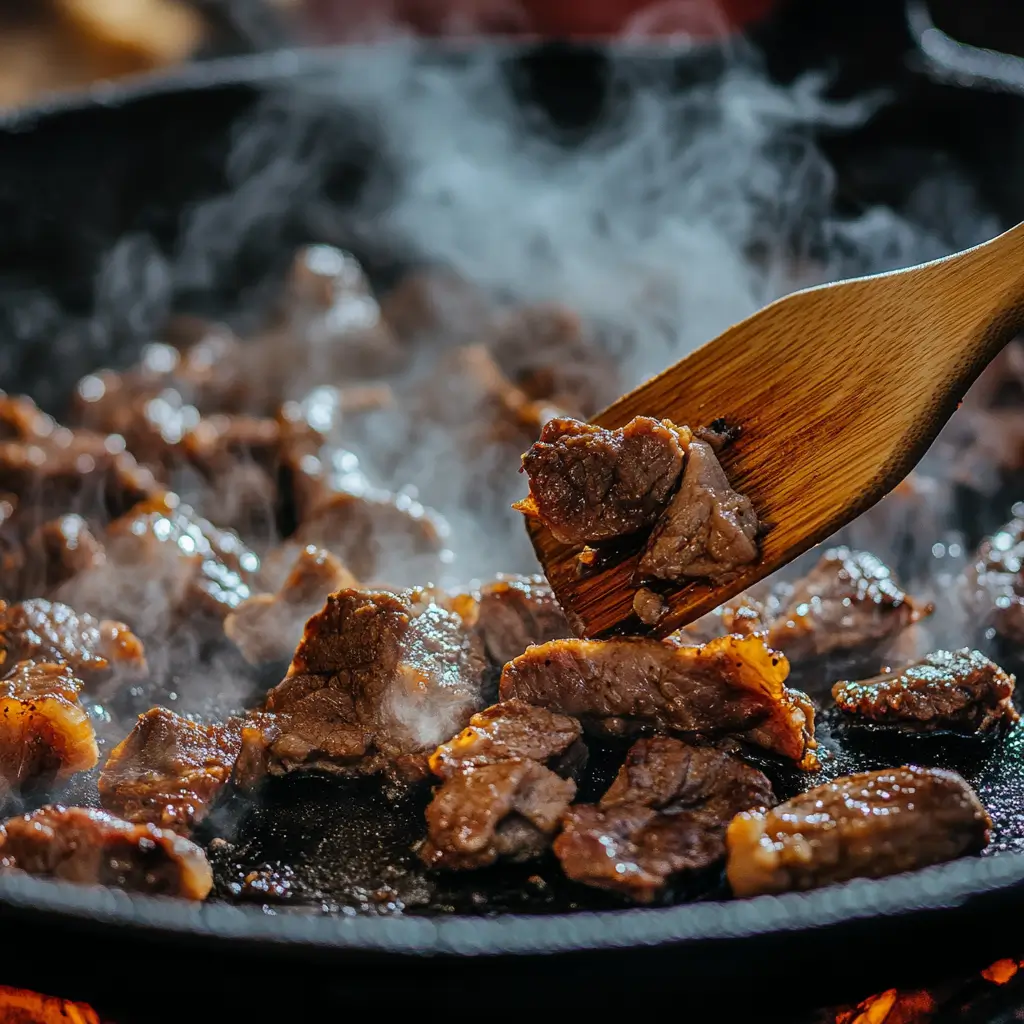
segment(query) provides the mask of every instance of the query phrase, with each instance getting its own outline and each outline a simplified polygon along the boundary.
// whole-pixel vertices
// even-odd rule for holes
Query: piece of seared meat
[[[981,544],[973,562],[964,575],[965,602],[968,608],[980,621],[980,625],[993,627],[1000,637],[1014,647],[1024,646],[1024,516],[1015,514],[1013,519]],[[1014,512],[1024,511],[1021,506],[1015,506]]]
[[[473,715],[467,727],[452,739],[438,747],[429,760],[430,769],[438,777],[447,778],[459,772],[507,760],[530,759],[542,763],[553,763],[576,745],[583,731],[577,719],[512,699],[492,706]]]
[[[59,597],[73,605],[91,608],[95,613],[125,621],[142,637],[166,636],[185,620],[198,630],[218,635],[225,616],[250,597],[260,565],[258,557],[233,532],[217,529],[170,493],[139,505],[107,528],[105,541],[106,563],[74,577],[56,591]]]
[[[285,679],[269,693],[260,714],[243,732],[242,776],[250,786],[262,775],[311,769],[354,776],[385,771],[392,777],[411,781],[427,775],[427,756],[443,741],[467,725],[472,714],[481,707],[482,675],[486,663],[480,642],[466,630],[460,616],[431,601],[414,609],[409,598],[386,592],[343,590],[329,596],[323,609],[310,618]]]
[[[626,735],[645,728],[699,736],[734,736],[810,768],[815,764],[813,708],[807,696],[784,685],[789,669],[787,659],[767,646],[760,636],[726,636],[697,647],[637,638],[605,640],[560,640],[532,647],[505,666],[500,683],[501,700],[515,698],[582,719],[585,726],[607,734]]]
[[[0,681],[0,792],[48,784],[94,767],[99,757],[95,733],[88,713],[79,700],[83,684],[66,663],[23,661],[12,665]]]
[[[668,610],[668,606],[660,595],[647,588],[641,588],[636,591],[633,601],[633,609],[640,621],[647,625],[654,626],[664,617]]]
[[[239,751],[241,722],[237,720],[224,724],[204,725],[183,717],[165,708],[157,707],[140,716],[131,733],[110,753],[99,777],[98,786],[102,807],[128,821],[138,824],[147,823],[187,835],[204,817],[231,776]]]
[[[980,733],[1017,721],[1018,715],[1013,706],[1014,678],[979,652],[966,648],[956,651],[937,651],[903,669],[886,673],[866,680],[837,682],[831,691],[840,710],[854,720],[897,726],[901,729],[914,732],[946,731]]]
[[[26,661],[63,662],[92,690],[142,679],[148,671],[143,644],[125,623],[108,620],[98,620],[87,614],[80,614],[67,605],[42,599],[34,599],[7,606],[0,602],[0,672],[7,666]]]
[[[398,586],[414,586],[423,580],[436,576],[449,535],[448,523],[435,512],[407,496],[374,490],[363,493],[334,493],[314,508],[291,539],[292,549],[312,545],[330,551],[361,580],[383,582]]]
[[[545,578],[541,575],[525,576],[499,574],[495,579],[483,585],[475,596],[477,607],[474,628],[483,640],[488,657],[496,665],[501,666],[524,652],[528,646],[571,636],[572,632],[562,610]]]
[[[275,594],[257,594],[244,601],[225,618],[224,630],[250,664],[257,665],[290,660],[301,639],[306,621],[323,606],[328,595],[333,592],[358,587],[357,579],[330,552],[308,545],[301,549],[286,580]]]
[[[30,539],[27,546],[32,558],[39,557],[37,592],[48,592],[78,574],[104,565],[106,556],[103,544],[83,517],[75,514],[61,516],[42,524]]]
[[[640,575],[674,581],[703,578],[718,582],[729,578],[736,569],[758,559],[758,519],[749,499],[734,490],[709,443],[695,439],[689,443],[681,485],[668,507],[655,524],[638,566]]]
[[[914,600],[903,591],[887,565],[871,554],[840,547],[826,551],[814,569],[795,584],[786,605],[770,625],[768,643],[785,653],[792,661],[801,661],[841,652],[875,647],[932,613],[933,605]]]
[[[572,419],[554,419],[545,424],[540,438],[523,457],[522,462],[530,484],[530,496],[515,505],[518,510],[543,522],[560,542],[574,545],[602,541],[634,533],[655,523],[680,479],[686,447],[690,440],[689,429],[646,417],[636,417],[623,427],[611,431]]]
[[[427,837],[418,850],[420,858],[430,869],[463,870],[486,867],[500,860],[519,862],[534,859],[547,849],[575,793],[575,782],[560,777],[533,759],[500,761],[453,774],[439,787],[426,811]]]
[[[0,491],[16,494],[22,504],[19,513],[24,529],[33,528],[57,516],[73,512],[103,521],[123,513],[134,504],[157,493],[156,480],[125,449],[124,439],[117,435],[61,426],[25,398],[12,399],[0,392]]]
[[[435,341],[440,344],[468,345],[485,334],[493,318],[493,302],[481,289],[447,268],[429,267],[405,274],[381,301],[382,316],[397,336],[406,344]]]
[[[650,902],[681,872],[705,869],[725,857],[725,830],[734,816],[745,809],[773,807],[775,800],[768,778],[733,755],[710,747],[695,747],[666,736],[640,739],[633,745],[613,784],[597,805],[579,805],[569,808],[553,848],[566,874],[575,881],[618,892],[639,902]]]
[[[125,891],[203,900],[212,888],[212,873],[203,850],[187,839],[149,824],[132,824],[98,809],[53,805],[7,820],[0,828],[0,867],[6,871],[17,871],[74,883],[111,886]]]
[[[604,351],[599,339],[586,328],[579,315],[561,305],[542,304],[505,310],[496,317],[490,331],[484,336],[486,345],[504,374],[533,401],[567,410],[572,415],[585,420],[610,403],[622,392],[620,370]]]
[[[734,818],[727,831],[727,875],[734,894],[741,897],[815,888],[860,877],[876,878],[921,868],[980,851],[988,843],[989,816],[968,784],[954,772],[927,768],[903,767],[850,775],[810,790],[766,812],[745,812]]]

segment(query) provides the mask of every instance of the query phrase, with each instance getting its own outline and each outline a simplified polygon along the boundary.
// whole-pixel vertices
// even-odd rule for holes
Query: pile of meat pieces
[[[723,423],[693,432],[687,427],[640,416],[612,430],[566,418],[550,419],[521,462],[530,484],[530,495],[515,506],[528,517],[541,522],[559,542],[580,549],[582,568],[592,556],[590,545],[605,544],[646,531],[648,535],[636,569],[640,580],[682,582],[693,579],[726,580],[758,558],[758,519],[749,499],[733,490],[716,456],[732,437]],[[650,626],[659,619],[657,594],[641,586],[634,603],[639,619]]]

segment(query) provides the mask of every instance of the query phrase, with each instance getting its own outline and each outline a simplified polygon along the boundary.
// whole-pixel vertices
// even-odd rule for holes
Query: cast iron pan
[[[717,879],[673,905],[637,911],[562,881],[551,865],[443,883],[405,915],[301,912],[215,902],[199,906],[14,877],[0,878],[0,905],[8,935],[0,978],[53,989],[54,963],[41,956],[58,928],[68,950],[58,964],[67,994],[98,999],[186,978],[204,994],[207,1009],[261,1007],[285,996],[295,1013],[321,998],[391,1008],[423,1005],[421,984],[430,984],[434,1008],[488,995],[506,1012],[535,1000],[540,985],[551,1007],[626,1004],[638,994],[694,999],[727,993],[731,1009],[754,1005],[762,1020],[791,1015],[802,1003],[840,998],[1006,955],[1003,924],[1024,902],[1024,839],[1024,730],[1018,729],[996,747],[939,741],[894,752],[875,739],[850,741],[826,769],[829,775],[910,760],[956,768],[975,784],[995,818],[994,854],[906,876],[775,898],[724,902]],[[416,255],[391,252],[347,214],[352,197],[374,189],[386,202],[388,142],[355,103],[309,103],[309,92],[345,53],[313,52],[207,63],[170,78],[105,89],[86,100],[59,101],[0,125],[0,387],[29,393],[58,413],[76,379],[91,368],[126,364],[171,308],[240,319],[283,271],[294,246],[314,240],[348,245],[385,281]],[[898,4],[864,2],[844,10],[812,2],[791,4],[759,34],[772,75],[783,81],[815,66],[831,69],[837,94],[887,87],[891,101],[866,127],[821,138],[839,173],[838,202],[851,210],[880,201],[900,208],[918,178],[938,159],[959,166],[1002,220],[1011,224],[1024,216],[1024,200],[1011,156],[1024,134],[1024,109],[1017,98],[969,92],[930,81],[907,63],[909,40]],[[422,807],[389,805],[375,787],[306,778],[279,780],[252,807],[232,808],[231,848],[216,859],[220,893],[247,867],[266,864],[296,871],[299,887],[326,902],[380,904],[383,864],[399,866],[395,890],[417,883],[409,847]],[[131,237],[143,253],[174,253],[184,212],[213,197],[235,195],[239,169],[229,159],[233,131],[270,111],[310,157],[286,169],[282,187],[289,200],[258,223],[199,280],[131,280],[131,251],[125,263],[128,282],[144,300],[131,316],[119,316],[99,271],[117,243]],[[501,57],[523,103],[563,145],[575,145],[609,100],[608,54],[591,47],[503,49]],[[685,53],[636,53],[629,60],[671,66],[677,89],[720,73],[723,54],[709,49]],[[963,528],[975,540],[1004,516],[1006,504],[965,502]],[[465,58],[458,50],[423,46],[415,57],[441,70]],[[588,785],[598,792],[622,751],[600,751]],[[182,1008],[150,999],[139,1019],[159,1020]],[[796,791],[792,774],[774,772],[780,794]]]

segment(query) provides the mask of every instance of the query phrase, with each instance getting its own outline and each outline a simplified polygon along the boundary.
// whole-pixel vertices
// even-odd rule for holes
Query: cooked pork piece
[[[734,818],[727,831],[728,862],[727,873],[733,892],[739,897],[810,889],[859,877],[875,878],[921,868],[980,851],[988,843],[989,816],[968,784],[954,772],[914,767],[905,767],[852,775],[814,788],[767,812],[747,811]]]
[[[40,587],[47,590],[60,585],[79,573],[98,567],[105,563],[105,552],[102,544],[81,516],[71,514],[62,516],[41,525],[27,544],[33,558],[38,554],[40,562],[38,571]]]
[[[487,345],[504,374],[532,400],[571,411],[573,415],[586,419],[614,400],[622,392],[618,367],[604,352],[596,337],[589,335],[578,315],[564,307],[556,305],[538,305],[511,309],[497,317],[487,339]]]
[[[639,570],[642,575],[677,581],[695,578],[705,578],[717,582],[729,578],[737,568],[758,558],[757,542],[758,520],[749,499],[733,490],[710,444],[696,439],[689,443],[681,485],[666,511],[656,522],[639,564]]]
[[[494,664],[501,666],[524,652],[528,646],[571,636],[572,632],[561,608],[543,575],[521,576],[499,574],[494,580],[482,586],[477,597],[475,629],[482,638],[489,658]]]
[[[438,747],[429,760],[429,766],[435,775],[446,778],[458,772],[502,761],[528,759],[543,763],[551,762],[570,750],[579,739],[582,729],[576,719],[513,699],[495,705],[473,715],[467,727],[452,739]]]
[[[20,514],[24,528],[31,528],[56,516],[74,512],[104,520],[122,514],[134,504],[156,493],[157,486],[152,474],[139,465],[134,457],[126,451],[123,438],[86,430],[73,430],[56,424],[51,418],[29,408],[33,404],[27,399],[12,400],[2,396],[0,406],[7,406],[6,416],[0,410],[0,423],[7,438],[0,441],[0,492],[15,493],[23,504]]]
[[[382,581],[401,586],[412,585],[435,574],[449,533],[448,524],[437,514],[407,496],[373,491],[362,494],[336,493],[314,509],[291,540],[298,547],[313,545],[330,551],[361,580]]]
[[[679,479],[690,430],[644,417],[636,417],[624,427],[612,431],[570,419],[554,419],[545,424],[540,438],[523,457],[523,468],[530,480],[530,496],[514,506],[525,514],[540,519],[560,542],[576,545],[627,535],[651,525],[661,513]]]
[[[433,602],[414,610],[408,598],[389,593],[343,590],[329,596],[323,610],[310,618],[285,680],[270,692],[262,710],[273,715],[250,724],[243,734],[243,765],[263,765],[246,775],[283,774],[298,770],[317,770],[352,775],[386,771],[389,775],[410,781],[427,775],[427,755],[466,724],[481,704],[481,679],[485,663],[481,643],[466,630],[460,617]]]
[[[53,805],[7,820],[0,828],[0,867],[69,882],[110,886],[128,891],[204,900],[212,887],[212,872],[203,851],[187,839],[149,824],[131,824],[98,809]]]
[[[939,730],[984,733],[1002,724],[1015,722],[1019,717],[1012,704],[1015,679],[979,652],[965,648],[954,652],[937,651],[907,668],[862,681],[837,682],[831,691],[839,708],[849,716],[878,724],[897,725],[903,730],[924,732]]]
[[[148,673],[143,644],[125,624],[109,620],[98,621],[90,615],[77,613],[67,605],[42,599],[35,599],[8,606],[0,602],[0,667],[28,661],[66,663],[74,674],[93,689],[108,682],[122,683],[142,678]]]
[[[23,661],[12,665],[0,682],[0,791],[38,784],[45,784],[91,768],[98,762],[98,750],[93,727],[88,714],[79,701],[82,684],[66,663]]]
[[[982,624],[994,627],[999,636],[1014,646],[1024,645],[1024,532],[1024,517],[1015,514],[1024,510],[1020,505],[1014,507],[1015,517],[981,544],[973,564],[966,574],[966,597],[968,606],[981,620]]]
[[[426,866],[437,869],[462,870],[486,867],[501,859],[519,862],[535,858],[545,851],[575,793],[575,782],[561,778],[532,759],[502,761],[453,774],[439,787],[426,811],[428,834],[418,853]]]
[[[214,801],[231,776],[240,745],[240,721],[223,725],[201,725],[159,706],[140,716],[133,730],[110,754],[99,777],[98,785],[102,806],[127,821],[137,824],[148,823],[184,834],[205,817]]]
[[[808,767],[814,766],[813,709],[807,696],[784,685],[789,669],[788,662],[757,636],[743,638],[727,636],[700,646],[679,646],[654,640],[625,638],[604,641],[560,640],[532,647],[505,666],[500,683],[501,700],[516,698],[583,719],[584,725],[606,733],[626,735],[644,727],[692,735],[738,737]]]
[[[826,551],[815,568],[795,585],[786,607],[772,623],[768,635],[768,642],[795,661],[873,646],[896,635],[908,626],[931,614],[934,606],[916,601],[902,590],[887,566],[873,555],[840,547]]]
[[[771,807],[776,803],[768,778],[733,755],[708,747],[694,747],[666,736],[641,739],[631,749],[615,781],[597,806],[579,805],[569,809],[554,848],[566,874],[576,881],[619,892],[641,902],[650,902],[674,876],[684,871],[704,869],[724,857],[726,828],[735,814],[752,808]]]
[[[663,618],[667,611],[668,607],[662,597],[648,588],[640,588],[635,593],[633,603],[633,609],[638,618],[646,625],[654,626]]]
[[[169,493],[158,499],[142,503],[125,516],[111,524],[106,533],[106,564],[75,576],[56,592],[63,600],[124,621],[144,637],[166,636],[178,621],[187,619],[195,625],[208,624],[218,633],[224,617],[250,596],[260,559],[234,534],[214,527]]]
[[[301,550],[288,577],[276,594],[257,594],[247,599],[225,618],[224,630],[250,664],[256,665],[290,660],[302,637],[305,622],[323,606],[328,594],[336,591],[358,587],[358,580],[332,555],[323,549],[307,546]]]

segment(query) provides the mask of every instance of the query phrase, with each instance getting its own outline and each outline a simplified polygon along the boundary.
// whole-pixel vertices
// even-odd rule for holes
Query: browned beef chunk
[[[600,541],[629,534],[651,525],[661,513],[681,474],[685,448],[690,439],[688,429],[638,416],[624,427],[612,431],[570,419],[551,419],[542,430],[541,437],[523,457],[523,468],[530,480],[530,496],[515,506],[525,514],[539,518],[558,540],[569,545]]]
[[[412,585],[435,574],[448,537],[449,527],[443,518],[407,496],[371,491],[363,494],[337,493],[316,507],[292,538],[293,550],[311,545],[330,551],[361,580],[382,581],[401,586]]]
[[[263,710],[272,716],[255,720],[243,733],[243,764],[249,785],[264,772],[279,774],[308,769],[353,775],[387,771],[390,775],[410,780],[427,774],[426,755],[465,725],[481,704],[481,678],[485,662],[480,643],[465,630],[461,618],[433,602],[414,610],[408,598],[389,593],[343,590],[329,596],[322,611],[310,618],[285,680],[269,692]]]
[[[132,731],[110,754],[97,781],[103,808],[134,824],[148,823],[184,834],[205,817],[214,801],[231,776],[240,745],[240,721],[222,725],[202,725],[158,706],[140,717]]]
[[[643,623],[654,626],[664,617],[668,608],[662,597],[648,588],[641,588],[636,591],[633,601],[634,612]]]
[[[555,851],[567,875],[574,880],[627,895],[638,902],[649,902],[681,871],[705,869],[725,856],[725,830],[735,814],[752,808],[773,806],[775,800],[768,778],[733,755],[708,747],[694,747],[666,736],[641,739],[631,749],[615,781],[597,806],[581,805],[570,808],[564,819],[564,830],[555,842]]]
[[[458,772],[506,760],[529,759],[542,763],[550,762],[569,751],[579,739],[582,731],[578,720],[512,699],[495,705],[473,715],[466,728],[452,739],[438,747],[428,761],[433,774],[446,778]]]
[[[431,268],[404,275],[397,285],[385,295],[381,303],[382,316],[398,337],[405,343],[421,340],[434,340],[449,344],[468,344],[484,334],[492,318],[492,304],[481,290],[456,274],[443,268]]]
[[[482,638],[489,658],[495,664],[501,666],[526,650],[528,646],[571,636],[572,632],[562,610],[543,576],[500,575],[481,587],[477,597],[475,629]]]
[[[105,556],[104,546],[81,516],[71,514],[62,516],[41,525],[29,542],[28,546],[33,558],[39,557],[38,577],[41,587],[47,590],[62,584],[76,575],[104,564]]]
[[[719,581],[726,579],[739,567],[757,559],[758,551],[756,539],[758,520],[749,499],[733,490],[711,446],[703,441],[693,440],[689,445],[681,486],[666,510],[656,523],[639,564],[639,570],[643,575],[672,580],[703,578]]]
[[[292,395],[320,383],[334,383],[390,372],[400,365],[406,352],[385,321],[362,267],[351,254],[323,244],[300,249],[295,258],[283,303],[280,326],[256,341],[264,370],[287,382]]]
[[[465,870],[489,866],[500,859],[518,862],[534,859],[545,851],[575,793],[575,782],[561,778],[532,759],[502,761],[451,775],[436,792],[426,812],[428,835],[418,852],[427,867],[452,870]]]
[[[487,340],[487,344],[505,375],[532,400],[568,410],[574,415],[586,419],[609,404],[622,392],[619,373],[613,361],[605,354],[597,338],[589,335],[579,316],[564,307],[555,304],[512,308],[497,318]]]
[[[0,600],[15,600],[26,595],[26,575],[35,571],[34,566],[29,570],[30,561],[25,548],[24,539],[16,523],[18,500],[14,495],[0,493]]]
[[[59,425],[35,408],[27,398],[10,399],[0,393],[0,420],[5,438],[0,440],[0,491],[17,495],[21,506],[19,513],[22,529],[27,530],[55,516],[75,511],[102,519],[121,514],[135,503],[156,492],[155,479],[126,451],[123,437],[85,430],[73,430]]]
[[[109,620],[100,621],[87,614],[79,614],[67,605],[42,599],[35,599],[8,606],[0,602],[0,666],[26,661],[63,662],[91,688],[110,681],[119,683],[143,678],[148,673],[143,644],[125,624]]]
[[[827,550],[815,568],[795,585],[786,606],[772,623],[767,641],[795,661],[878,645],[931,613],[933,606],[914,600],[901,589],[888,566],[871,554],[841,547]]]
[[[79,701],[82,684],[66,663],[23,661],[12,665],[0,682],[0,790],[53,781],[93,767],[98,761],[98,750],[93,728],[88,714]]]
[[[533,647],[506,665],[500,683],[501,700],[516,698],[583,719],[585,725],[608,733],[627,734],[642,728],[705,736],[736,736],[808,767],[814,765],[813,708],[807,696],[783,685],[790,669],[785,658],[769,648],[758,635],[744,638],[727,636],[700,646],[681,646],[648,639],[626,638],[603,641],[561,640]]]
[[[333,555],[322,549],[310,546],[301,549],[286,580],[276,594],[257,594],[244,601],[225,618],[224,630],[250,664],[258,664],[290,660],[302,637],[305,622],[322,607],[328,595],[335,591],[358,587],[358,581]]]
[[[831,691],[839,708],[850,716],[876,723],[896,725],[905,730],[918,731],[946,730],[972,732],[985,732],[1001,724],[1016,722],[1018,716],[1013,707],[1014,678],[979,652],[965,648],[956,652],[936,651],[920,661],[905,668],[862,681],[837,682]]]
[[[14,870],[75,883],[107,885],[129,891],[204,900],[212,887],[212,874],[204,852],[187,839],[149,824],[131,824],[98,809],[56,806],[44,807],[31,813],[8,819],[0,828],[0,866],[7,871]]]
[[[743,812],[731,822],[727,834],[729,883],[737,897],[810,889],[859,877],[875,878],[921,868],[982,850],[988,840],[989,816],[964,779],[951,771],[905,767],[852,775],[814,788],[766,812]]]
[[[1000,636],[1014,647],[1024,645],[1024,533],[1024,517],[1015,515],[1007,524],[981,544],[973,564],[966,573],[965,585],[967,605],[983,624],[992,626]]]
[[[251,595],[260,559],[233,533],[217,529],[171,494],[140,504],[106,530],[106,564],[76,576],[58,590],[58,596],[72,603],[127,622],[143,637],[166,636],[181,620],[218,634],[224,618]]]

